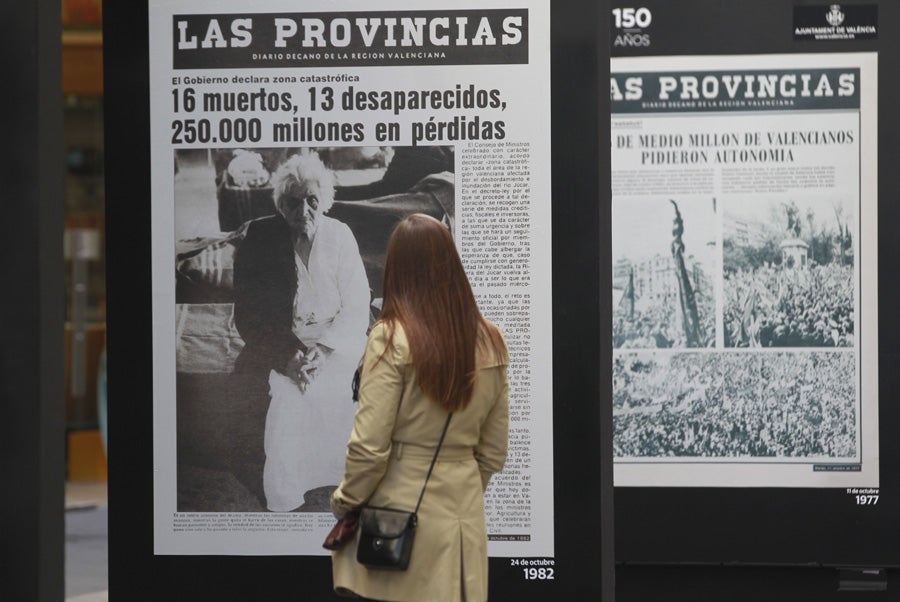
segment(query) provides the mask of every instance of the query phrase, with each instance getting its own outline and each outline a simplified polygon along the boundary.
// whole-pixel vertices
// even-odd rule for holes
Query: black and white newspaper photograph
[[[349,386],[381,304],[384,253],[393,228],[400,219],[415,212],[430,215],[450,226],[454,214],[453,147],[420,146],[177,150],[175,183],[178,422],[178,510],[184,512],[293,511],[330,512],[330,494],[342,479],[347,432],[352,425],[355,408]],[[306,349],[306,379],[291,379],[280,372],[286,361],[300,349]],[[290,226],[297,224],[310,242],[306,258],[294,251]],[[279,307],[293,307],[291,319],[280,319]],[[308,199],[295,207],[297,197]]]
[[[274,0],[252,8],[236,2],[154,0],[150,4],[154,403],[154,501],[155,553],[167,555],[328,555],[321,543],[335,522],[329,499],[341,481],[356,408],[351,385],[369,334],[382,309],[385,252],[393,227],[411,213],[428,214],[443,223],[453,235],[482,313],[503,328],[510,350],[510,451],[505,469],[493,477],[485,494],[490,555],[553,557],[553,497],[535,492],[553,490],[552,375],[551,339],[549,3],[496,1],[473,9],[407,2],[374,8],[363,2],[296,4]]]
[[[714,276],[718,258],[716,234],[716,202],[714,198],[667,198],[660,196],[617,205],[613,209],[613,255],[614,259],[613,290],[614,297],[613,348],[703,348],[715,345],[716,336]]]
[[[843,54],[612,58],[610,84],[612,149],[614,412],[615,485],[620,486],[778,487],[878,487],[876,96],[877,58],[872,53]]]
[[[724,320],[725,346],[730,347],[852,347],[854,343],[854,276],[853,233],[857,231],[854,211],[858,204],[824,196],[816,198],[794,198],[757,203],[740,197],[730,199],[723,218]]]
[[[743,458],[757,462],[789,458],[817,459],[823,461],[855,458],[857,449],[853,354],[841,352],[728,354],[699,353],[661,354],[650,352],[619,353],[614,360],[614,380],[615,454],[624,458],[653,458],[661,462],[686,458]]]

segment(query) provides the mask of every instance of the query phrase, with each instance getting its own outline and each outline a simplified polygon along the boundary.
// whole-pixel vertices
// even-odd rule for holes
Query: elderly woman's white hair
[[[291,156],[277,168],[270,181],[273,187],[273,198],[277,209],[283,213],[281,205],[281,199],[290,195],[292,188],[314,181],[319,184],[320,192],[318,210],[325,214],[333,205],[334,199],[334,173],[324,165],[317,153],[312,153]]]

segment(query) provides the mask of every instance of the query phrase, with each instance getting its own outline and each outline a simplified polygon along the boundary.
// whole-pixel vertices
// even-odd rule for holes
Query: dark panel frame
[[[524,581],[519,570],[512,572],[508,558],[490,560],[492,599],[549,599],[556,595],[612,601],[612,521],[610,369],[597,370],[598,364],[611,367],[611,349],[601,338],[601,327],[611,321],[610,304],[599,292],[608,288],[609,238],[608,174],[596,166],[608,164],[608,124],[598,117],[609,112],[605,95],[599,95],[598,83],[608,77],[608,64],[598,45],[598,23],[605,24],[608,11],[587,0],[552,3],[552,107],[554,392],[556,581]],[[153,556],[152,389],[150,257],[150,184],[147,2],[107,3],[104,13],[104,41],[108,249],[108,359],[110,476],[109,502],[110,592],[113,599],[156,600],[176,590],[185,600],[291,600],[301,593],[310,600],[332,600],[329,558],[313,557]]]
[[[0,100],[6,138],[0,163],[4,186],[4,218],[0,227],[0,281],[5,283],[2,308],[5,343],[0,349],[0,397],[5,430],[0,442],[0,468],[6,485],[0,502],[3,524],[0,551],[4,566],[0,589],[0,599],[52,602],[64,598],[64,519],[65,443],[63,377],[64,290],[63,265],[63,181],[60,1],[56,0],[5,4],[0,32],[9,61],[6,70],[6,89]]]

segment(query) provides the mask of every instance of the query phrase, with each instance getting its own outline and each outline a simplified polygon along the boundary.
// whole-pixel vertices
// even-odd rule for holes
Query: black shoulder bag
[[[362,506],[359,519],[360,531],[357,553],[357,562],[369,568],[396,570],[407,570],[418,521],[417,514],[451,419],[452,412],[447,418],[422,488],[415,510],[411,512],[384,507]]]

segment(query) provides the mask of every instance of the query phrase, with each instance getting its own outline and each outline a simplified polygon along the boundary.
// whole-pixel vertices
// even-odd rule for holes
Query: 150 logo
[[[647,7],[612,8],[613,24],[617,31],[614,38],[613,47],[650,47],[650,34],[643,31],[652,23],[652,13]]]

